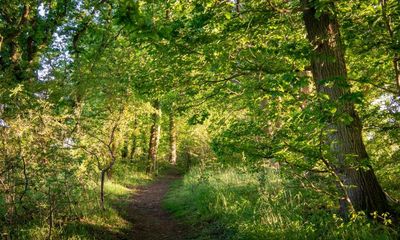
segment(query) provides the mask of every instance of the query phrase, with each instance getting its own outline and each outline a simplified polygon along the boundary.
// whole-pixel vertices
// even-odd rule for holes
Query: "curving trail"
[[[182,240],[188,238],[188,229],[181,223],[176,220],[162,208],[161,203],[170,186],[173,181],[179,179],[179,176],[175,175],[168,175],[160,178],[150,185],[137,187],[132,199],[126,211],[127,220],[133,223],[133,227],[132,231],[128,233],[129,239],[138,240]]]

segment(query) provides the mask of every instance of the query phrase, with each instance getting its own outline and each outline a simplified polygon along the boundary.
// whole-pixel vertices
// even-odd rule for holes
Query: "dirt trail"
[[[127,220],[133,223],[133,227],[132,231],[128,233],[129,239],[138,240],[180,240],[187,239],[188,235],[188,229],[182,224],[176,221],[172,216],[162,209],[161,203],[170,186],[173,181],[179,179],[179,176],[175,175],[168,175],[160,178],[153,183],[149,185],[136,188],[136,191],[131,202],[128,207],[127,212]]]

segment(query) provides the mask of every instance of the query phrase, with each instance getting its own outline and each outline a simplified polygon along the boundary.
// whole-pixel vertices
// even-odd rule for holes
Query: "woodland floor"
[[[187,239],[190,231],[185,225],[177,220],[162,208],[162,201],[166,193],[167,193],[172,182],[180,178],[180,176],[175,173],[170,173],[159,178],[154,182],[148,185],[136,187],[133,195],[129,203],[122,209],[118,209],[121,211],[126,211],[122,213],[125,217],[125,219],[132,223],[133,228],[129,230],[124,238],[135,240],[180,240]]]

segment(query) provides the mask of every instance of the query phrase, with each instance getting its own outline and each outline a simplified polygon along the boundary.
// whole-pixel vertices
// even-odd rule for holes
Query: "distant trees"
[[[150,129],[150,133],[148,159],[148,163],[147,170],[145,170],[149,173],[153,173],[157,174],[158,172],[157,160],[158,154],[158,149],[160,141],[161,133],[161,108],[159,100],[157,99],[158,100],[154,100],[153,105],[154,111],[152,114],[152,124]]]
[[[169,118],[169,162],[174,165],[176,164],[177,158],[177,129],[175,117],[174,106],[173,104],[170,109]]]

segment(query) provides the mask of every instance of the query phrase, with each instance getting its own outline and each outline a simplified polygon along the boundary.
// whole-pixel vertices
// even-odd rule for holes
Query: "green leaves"
[[[191,125],[203,124],[207,119],[210,115],[211,114],[207,111],[205,110],[200,113],[197,113],[193,115],[193,116],[188,119],[188,124]]]
[[[224,15],[227,20],[230,20],[232,17],[232,13],[230,12],[225,12]]]
[[[16,87],[10,90],[10,97],[14,97],[21,93],[21,91],[22,93],[24,89],[24,85],[22,84],[18,84]]]
[[[140,19],[139,3],[138,1],[122,0],[124,1],[119,1],[118,7],[116,13],[114,17],[116,18],[118,24],[131,25],[137,24],[139,19]]]
[[[37,171],[35,187],[42,191],[54,185],[61,188],[49,191],[59,197],[65,188],[80,191],[78,187],[63,185],[68,179],[77,185],[82,181],[97,179],[98,169],[109,163],[109,149],[130,155],[134,138],[136,146],[132,166],[147,159],[151,114],[155,112],[150,103],[156,99],[160,100],[163,113],[175,109],[178,134],[178,159],[206,164],[217,161],[229,164],[248,165],[259,170],[269,161],[280,162],[281,174],[301,177],[329,193],[335,193],[335,182],[326,170],[330,170],[324,161],[335,163],[328,137],[336,133],[332,126],[350,127],[357,117],[344,111],[353,103],[365,125],[363,132],[371,162],[361,160],[362,166],[373,165],[386,186],[397,195],[399,120],[398,103],[393,65],[399,46],[399,6],[396,0],[386,0],[386,12],[380,1],[350,1],[310,0],[319,16],[323,13],[338,17],[344,42],[348,77],[330,77],[313,84],[309,58],[318,56],[320,66],[336,63],[334,54],[315,54],[306,38],[300,1],[261,0],[235,1],[204,0],[182,1],[136,1],[130,0],[112,1],[45,1],[41,4],[46,12],[39,17],[33,9],[24,20],[22,16],[24,5],[37,8],[37,2],[27,0],[23,2],[11,1],[0,6],[1,53],[0,60],[0,120],[4,119],[12,128],[0,130],[1,138],[5,141],[0,150],[13,160],[12,165],[0,165],[0,172],[6,172],[8,166],[15,166],[15,176],[10,176],[19,194],[24,178],[22,159],[26,159],[28,173]],[[161,124],[160,159],[168,155],[168,113],[156,121]],[[321,87],[338,87],[342,97],[327,92],[317,94],[316,90]],[[47,193],[42,193],[31,205],[46,203]],[[68,138],[73,140],[75,148],[62,148],[62,142]],[[38,81],[36,69],[42,69],[48,81]],[[113,145],[108,146],[114,128]],[[318,43],[335,40],[320,38]],[[40,93],[46,93],[47,98],[38,97]],[[354,161],[356,156],[350,154],[348,159]],[[219,197],[219,201],[225,207],[225,200]],[[389,19],[390,34],[385,19]],[[22,145],[19,151],[19,137]]]

